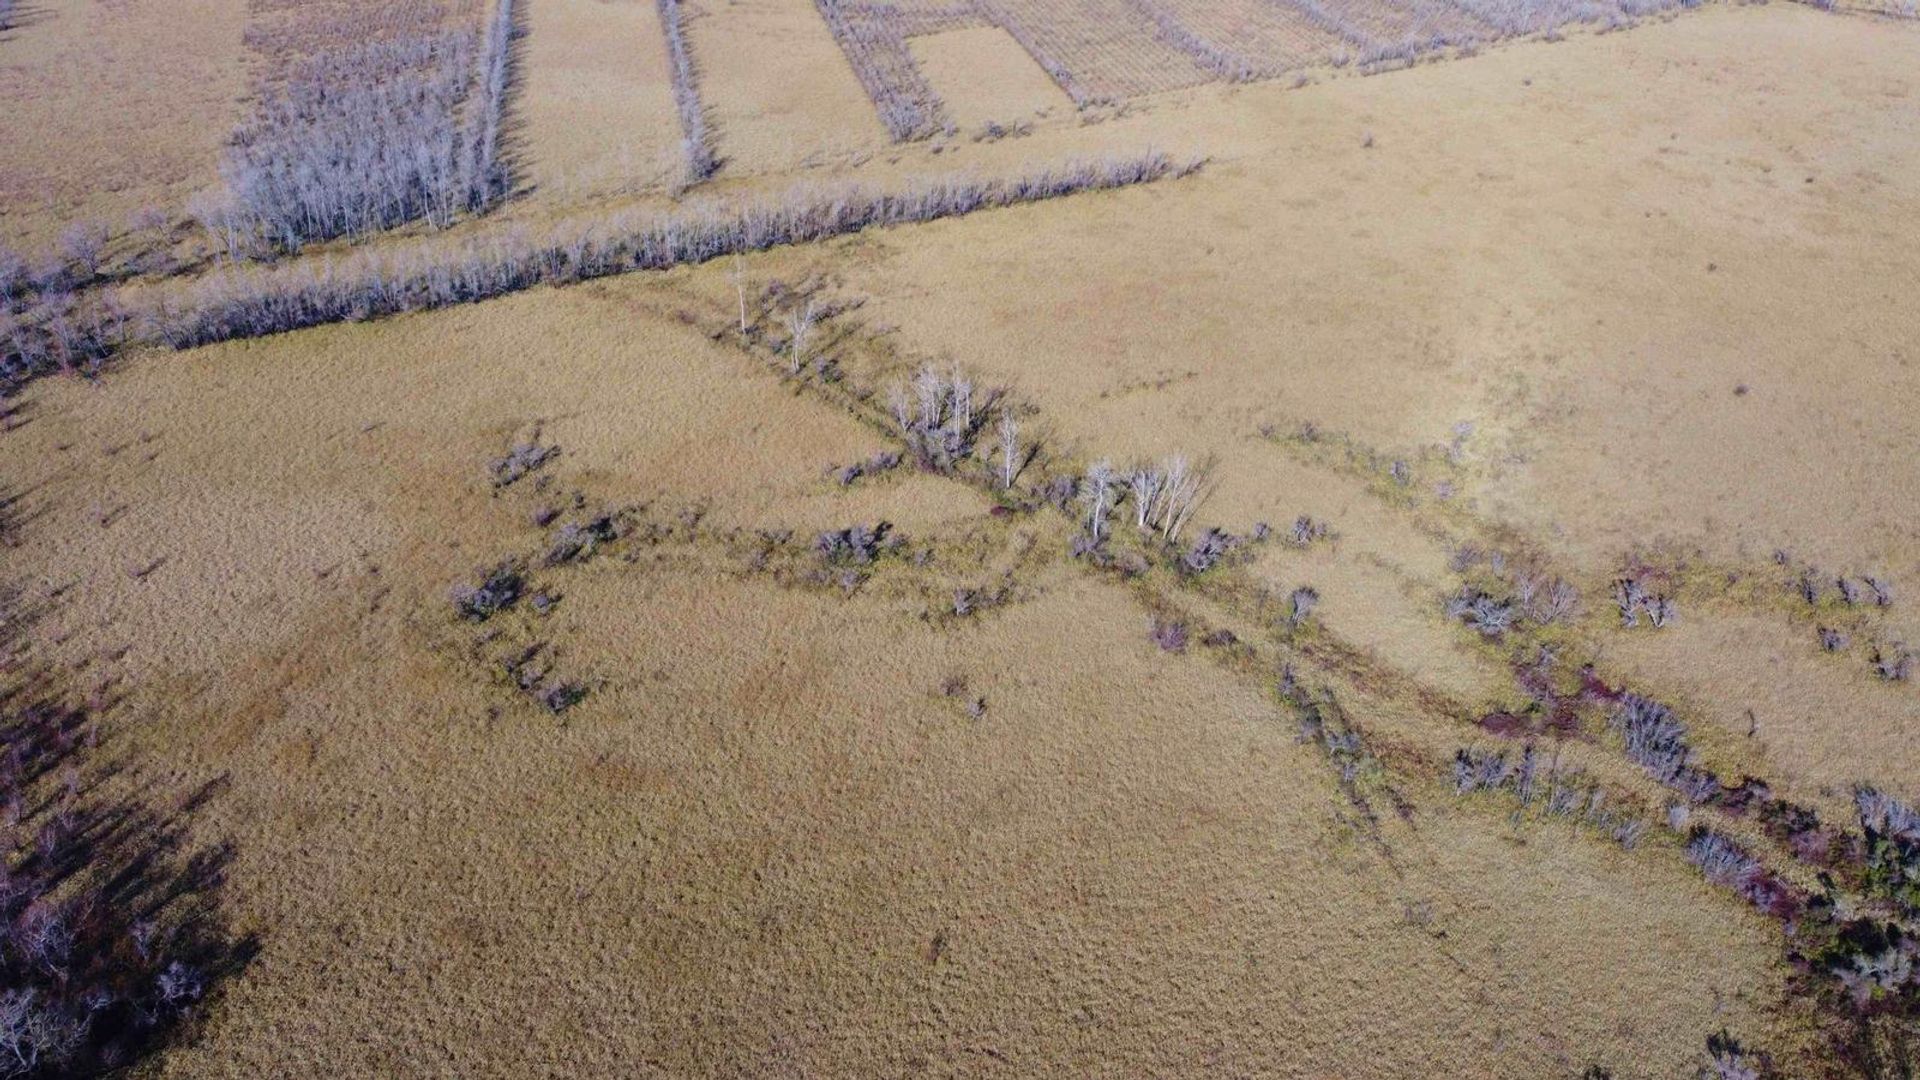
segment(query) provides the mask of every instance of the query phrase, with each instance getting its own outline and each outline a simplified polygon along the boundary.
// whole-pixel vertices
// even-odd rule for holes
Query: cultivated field
[[[1908,1077],[1920,1056],[1920,375],[1920,127],[1920,25],[1891,10],[1451,0],[491,0],[151,6],[139,0],[0,2],[0,734],[1,1076],[667,1076]],[[109,116],[70,81],[117,64],[152,74]]]

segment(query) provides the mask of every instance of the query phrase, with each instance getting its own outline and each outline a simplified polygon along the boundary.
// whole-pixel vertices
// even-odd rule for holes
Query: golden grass
[[[515,103],[521,127],[509,143],[510,155],[525,165],[523,180],[543,203],[559,205],[610,192],[642,191],[665,184],[677,167],[678,137],[674,122],[669,69],[656,9],[648,3],[598,0],[555,0],[529,6],[521,56],[521,91]]]
[[[124,361],[97,383],[47,379],[27,389],[0,440],[0,472],[22,511],[6,575],[55,607],[37,649],[130,696],[115,718],[138,773],[181,787],[224,776],[194,830],[236,841],[232,914],[266,946],[159,1075],[1126,1075],[1394,1076],[1687,1075],[1723,1026],[1807,1073],[1808,1015],[1791,997],[1778,926],[1702,880],[1663,831],[1625,852],[1595,830],[1517,813],[1503,795],[1455,799],[1444,766],[1456,746],[1496,742],[1471,721],[1520,702],[1506,655],[1441,616],[1461,542],[1538,550],[1586,592],[1588,613],[1554,640],[1681,708],[1706,759],[1730,778],[1750,771],[1842,822],[1847,785],[1910,774],[1912,693],[1818,651],[1803,615],[1711,582],[1783,545],[1825,565],[1920,583],[1920,552],[1905,527],[1919,391],[1901,365],[1920,324],[1886,290],[1916,270],[1900,213],[1920,207],[1920,155],[1892,107],[1915,90],[1912,27],[1780,7],[1710,11],[1654,27],[1303,89],[1261,85],[1158,98],[1102,125],[1048,117],[1031,136],[942,152],[987,167],[1147,141],[1216,155],[1191,181],[852,237],[745,260],[753,302],[775,280],[860,304],[816,338],[846,377],[825,389],[732,342],[729,264],[536,289],[485,304]],[[1186,452],[1213,465],[1201,525],[1324,519],[1337,537],[1183,588],[1163,569],[1126,583],[1067,559],[1063,516],[1000,512],[977,486],[904,470],[842,488],[826,471],[894,445],[869,400],[920,361],[957,362],[1031,403],[1050,466]],[[822,161],[894,176],[924,168],[930,147],[856,166],[879,126],[809,4],[715,6],[690,25],[730,167],[746,180]],[[555,48],[652,11],[536,5],[527,144],[551,189],[612,145],[566,127],[669,115],[664,94],[603,49],[567,61],[634,86],[578,101]],[[533,509],[574,505],[630,507],[663,531],[580,564],[531,571],[559,606],[460,623],[447,591],[480,567],[545,546]],[[753,567],[754,538],[886,519],[930,558],[892,560],[852,592]],[[1282,659],[1341,695],[1395,794],[1368,824],[1273,692]],[[1633,554],[1688,565],[1679,626],[1658,633],[1615,630],[1604,586]],[[537,640],[590,695],[558,718],[507,685],[499,656]],[[1602,733],[1554,749],[1651,811],[1660,794]],[[1324,595],[1313,625],[1291,638],[1255,621],[1243,590],[1310,583]],[[1249,649],[1161,652],[1146,634],[1150,608],[1237,631]],[[537,476],[496,492],[486,462],[535,434],[563,452]],[[1012,602],[967,620],[939,610],[953,585],[1012,572]],[[1438,457],[1461,419],[1475,423],[1457,466]],[[1415,463],[1404,490],[1378,471],[1390,459]],[[1913,634],[1903,606],[1874,624]]]
[[[248,54],[242,39],[247,10],[246,0],[36,0],[21,7],[19,26],[0,35],[0,189],[0,243],[31,251],[51,244],[67,222],[91,221],[119,231],[134,212],[151,205],[175,218],[192,192],[216,181],[219,145],[242,114]]]

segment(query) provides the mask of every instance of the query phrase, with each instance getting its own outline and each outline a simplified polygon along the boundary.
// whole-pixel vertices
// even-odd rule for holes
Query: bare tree
[[[444,228],[460,213],[480,213],[505,196],[510,183],[499,153],[515,23],[514,0],[497,0],[481,28],[435,4],[400,4],[289,16],[290,26],[256,32],[255,41],[273,50],[254,114],[235,131],[220,167],[229,200],[202,202],[201,223],[211,231],[290,252],[313,241],[365,234],[419,219]]]
[[[738,255],[734,255],[729,278],[735,289],[738,303],[739,330],[743,337],[749,332],[746,297],[746,286],[747,278],[744,260]]]
[[[1104,537],[1107,516],[1114,502],[1114,488],[1117,475],[1110,462],[1103,460],[1094,464],[1089,470],[1079,495],[1087,510],[1087,532],[1096,544]]]
[[[1010,409],[1002,408],[998,430],[1001,455],[1001,479],[1003,489],[1011,491],[1019,469],[1019,423]]]
[[[1129,477],[1129,486],[1134,500],[1136,527],[1143,532],[1149,529],[1165,480],[1165,470],[1155,467],[1144,467],[1134,470]]]
[[[797,308],[789,315],[788,324],[790,339],[789,369],[791,374],[798,376],[803,369],[805,343],[814,325],[816,308],[814,301],[809,299],[804,308]]]
[[[68,227],[61,235],[59,242],[60,253],[78,272],[80,281],[92,280],[98,273],[103,253],[108,240],[107,229],[95,222],[78,222]]]

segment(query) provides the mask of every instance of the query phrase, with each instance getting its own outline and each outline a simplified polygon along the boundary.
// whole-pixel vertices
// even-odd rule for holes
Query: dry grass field
[[[1913,1077],[1920,1057],[1920,315],[1920,26],[1893,9],[1464,0],[898,0],[551,0],[154,6],[138,0],[0,2],[0,836],[0,1076],[548,1076]],[[127,107],[96,110],[85,82],[111,69]]]

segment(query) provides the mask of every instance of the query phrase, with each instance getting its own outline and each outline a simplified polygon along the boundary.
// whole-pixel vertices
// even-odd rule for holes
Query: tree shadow
[[[12,0],[0,0],[0,43],[4,43],[16,31],[55,18],[54,13],[42,4]]]
[[[527,5],[524,1],[517,4],[512,12],[505,85],[502,94],[500,129],[497,134],[496,163],[500,173],[500,191],[503,200],[523,198],[532,192],[526,161],[527,123],[520,105],[525,84],[527,41],[531,33],[528,23]]]
[[[222,891],[235,851],[229,843],[204,844],[193,837],[191,819],[221,789],[218,779],[178,798],[104,752],[111,728],[101,721],[114,704],[104,690],[74,704],[57,669],[30,657],[34,632],[49,610],[14,591],[0,592],[0,1070],[11,1076],[87,1075],[128,1066],[165,1048],[189,1031],[211,997],[258,954],[258,939],[234,933],[225,916]]]

